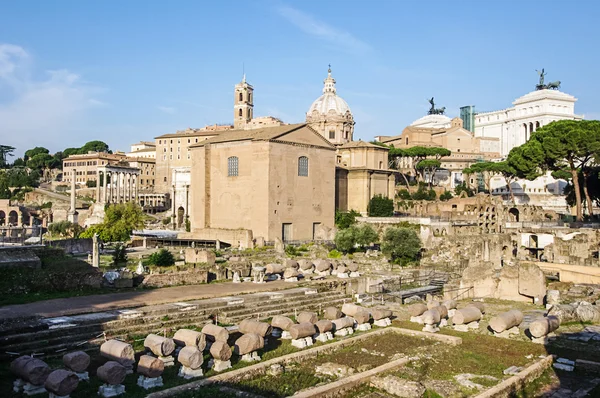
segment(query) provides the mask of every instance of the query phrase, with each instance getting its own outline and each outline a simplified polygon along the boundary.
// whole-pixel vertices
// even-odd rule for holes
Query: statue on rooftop
[[[446,107],[439,108],[435,108],[434,96],[432,98],[427,101],[431,104],[431,107],[428,112],[429,115],[443,115],[445,112]]]
[[[539,75],[539,82],[536,86],[536,90],[540,90],[549,89],[558,90],[560,87],[561,82],[560,81],[556,81],[545,84],[545,77],[546,73],[544,69],[543,67],[541,71],[536,70],[536,71]]]
[[[544,79],[546,74],[544,69],[543,67],[541,71],[536,70],[540,77],[539,78],[539,86],[544,86]]]
[[[434,97],[433,97],[427,101],[430,103],[431,107],[429,110],[428,114],[434,114],[435,110],[435,108]]]

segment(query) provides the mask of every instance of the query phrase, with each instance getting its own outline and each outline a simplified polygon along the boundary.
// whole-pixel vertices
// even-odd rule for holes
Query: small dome
[[[314,101],[307,112],[307,116],[312,117],[315,111],[320,115],[328,115],[332,112],[336,115],[345,117],[349,114],[351,118],[351,111],[346,101],[336,94],[335,81],[331,75],[331,69],[328,70],[328,76],[324,81],[323,95],[322,95]]]

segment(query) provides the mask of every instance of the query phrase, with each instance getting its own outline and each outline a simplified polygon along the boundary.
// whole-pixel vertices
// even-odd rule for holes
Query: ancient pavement
[[[247,282],[235,284],[230,282],[201,285],[190,285],[155,289],[131,292],[113,293],[97,295],[55,299],[24,304],[12,305],[0,307],[0,319],[4,321],[10,319],[35,316],[52,317],[104,311],[109,310],[155,305],[168,303],[226,296],[265,291],[272,291],[292,288],[297,286],[297,283],[293,283],[281,281],[272,281],[267,283],[257,284]]]

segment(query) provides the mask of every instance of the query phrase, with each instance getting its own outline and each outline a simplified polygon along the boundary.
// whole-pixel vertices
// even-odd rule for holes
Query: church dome
[[[331,75],[331,68],[328,71],[328,76],[324,81],[323,94],[312,103],[307,113],[307,117],[313,117],[323,115],[323,116],[332,115],[348,118],[352,118],[352,114],[347,102],[336,94],[335,81]]]

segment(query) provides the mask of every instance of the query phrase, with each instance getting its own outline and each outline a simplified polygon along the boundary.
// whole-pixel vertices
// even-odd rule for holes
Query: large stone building
[[[555,90],[543,89],[531,92],[515,100],[512,107],[496,111],[479,113],[475,114],[475,136],[483,138],[497,138],[500,142],[500,152],[502,156],[507,156],[511,149],[528,141],[532,133],[541,127],[558,120],[581,120],[583,116],[575,114],[574,105],[577,100],[574,96]]]
[[[147,158],[156,159],[156,144],[153,142],[142,141],[131,146],[130,152],[126,153],[126,156],[130,157],[141,158]]]
[[[254,238],[261,237],[270,242],[278,238],[285,241],[313,239],[320,226],[332,227],[334,222],[335,168],[335,147],[305,123],[248,130],[231,130],[191,146],[192,161],[190,189],[192,235],[197,238],[216,239],[242,246],[248,246]]]
[[[98,171],[97,170],[99,166],[112,165],[116,164],[122,161],[126,158],[125,154],[112,154],[104,152],[91,152],[87,154],[73,155],[63,159],[63,182],[70,183],[74,177],[77,184],[85,184],[89,181],[97,181],[98,175]]]
[[[392,137],[378,137],[381,142],[387,145],[392,145],[397,148],[408,148],[416,146],[445,148],[451,151],[451,155],[440,159],[442,168],[435,173],[434,180],[436,184],[452,188],[464,181],[462,170],[475,162],[492,160],[501,157],[498,151],[499,143],[499,138],[475,137],[473,133],[463,128],[463,121],[459,117],[450,120],[450,128],[441,128],[419,127],[412,124],[404,129],[401,135]],[[397,167],[406,174],[414,177],[414,166],[410,158],[402,158]],[[442,115],[428,115],[432,116],[444,116]]]
[[[355,210],[366,216],[370,199],[378,194],[391,199],[395,198],[395,171],[388,168],[388,155],[389,149],[359,140],[347,143],[337,148],[336,174],[336,210],[345,211]]]
[[[329,67],[328,76],[324,81],[323,94],[312,103],[306,115],[306,121],[308,125],[335,145],[341,145],[353,141],[354,126],[355,124],[353,116],[348,105],[344,99],[337,95],[337,91],[335,85],[336,81],[331,77],[331,70]]]

